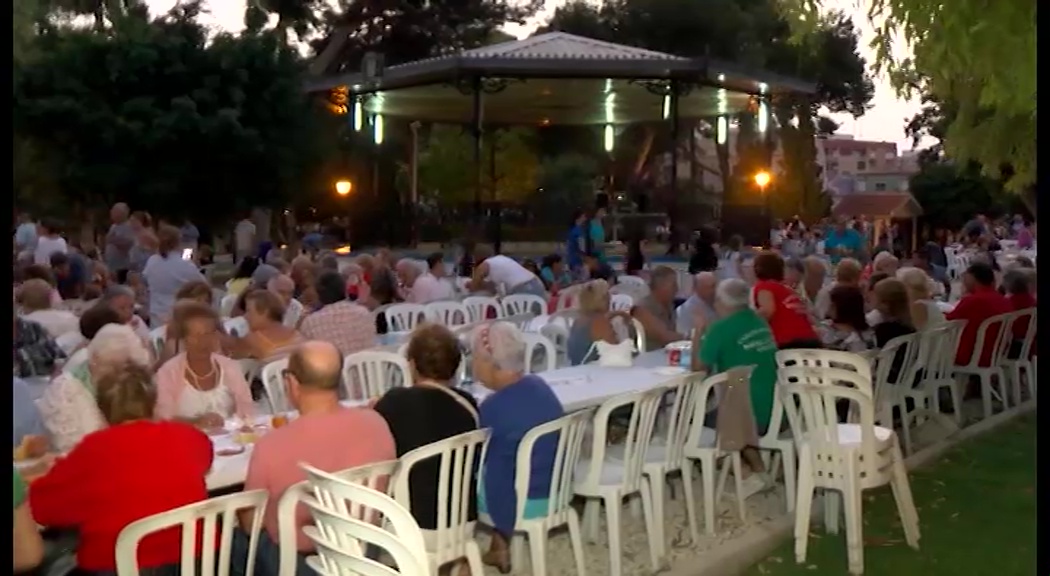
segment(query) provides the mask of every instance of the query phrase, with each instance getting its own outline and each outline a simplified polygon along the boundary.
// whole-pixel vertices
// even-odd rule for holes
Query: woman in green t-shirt
[[[27,571],[39,565],[43,559],[44,551],[44,545],[37,526],[32,517],[27,502],[27,487],[20,473],[14,468],[13,473],[13,497],[14,501],[13,538],[14,566],[12,570],[16,573]]]

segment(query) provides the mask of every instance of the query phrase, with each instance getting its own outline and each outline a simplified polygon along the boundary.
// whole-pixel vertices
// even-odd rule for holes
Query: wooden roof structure
[[[910,219],[923,215],[922,207],[909,192],[892,192],[854,193],[842,195],[832,207],[832,214],[837,217],[866,216],[899,219]]]

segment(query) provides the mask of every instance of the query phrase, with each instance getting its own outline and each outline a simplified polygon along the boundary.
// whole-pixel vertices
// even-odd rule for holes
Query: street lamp
[[[767,218],[771,217],[771,212],[769,199],[766,190],[771,180],[771,175],[766,171],[760,171],[754,175],[754,181],[758,186],[762,195]]]
[[[335,189],[337,194],[341,196],[347,196],[351,192],[353,187],[351,182],[347,180],[340,180],[335,183]]]

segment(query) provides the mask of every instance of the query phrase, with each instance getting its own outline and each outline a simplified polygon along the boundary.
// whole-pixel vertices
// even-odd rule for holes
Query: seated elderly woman
[[[776,359],[777,345],[767,322],[750,305],[751,290],[745,281],[738,279],[727,279],[720,282],[716,290],[716,308],[720,319],[707,326],[699,320],[694,338],[693,371],[707,371],[712,374],[725,372],[737,367],[754,366],[750,380],[751,406],[759,435],[764,435],[769,427],[772,414],[777,367]],[[743,480],[744,498],[763,490],[771,484],[765,476],[761,457],[754,448],[747,448],[741,453],[749,470],[744,472],[747,476]],[[714,426],[713,411],[709,411],[709,428]]]
[[[251,290],[244,295],[245,307],[244,317],[249,327],[249,333],[241,338],[227,337],[224,347],[232,358],[252,358],[267,363],[285,357],[305,340],[298,331],[283,324],[284,308],[278,296],[266,290]]]
[[[156,373],[157,400],[155,417],[164,420],[180,420],[207,430],[221,428],[227,418],[236,415],[246,422],[252,416],[253,407],[250,389],[238,362],[219,353],[220,320],[213,308],[197,303],[185,303],[180,311],[175,330],[183,345],[183,352],[168,360]]]
[[[497,567],[505,574],[510,570],[508,544],[512,535],[517,513],[517,498],[525,498],[523,519],[544,518],[548,511],[548,499],[557,449],[557,436],[549,435],[539,440],[533,450],[530,462],[530,482],[526,494],[516,494],[515,483],[518,447],[525,434],[535,427],[564,416],[563,406],[547,384],[539,375],[525,374],[526,343],[519,329],[508,322],[495,322],[476,329],[472,337],[472,373],[476,381],[493,392],[480,405],[480,428],[490,428],[491,434],[481,477],[478,499],[478,511],[491,517],[495,529],[488,554],[483,558],[484,562]]]
[[[285,308],[284,315],[282,321],[283,325],[290,328],[298,328],[301,321],[304,317],[305,308],[294,296],[295,288],[295,284],[291,277],[283,274],[270,278],[265,288],[279,297]]]
[[[63,367],[63,371],[70,372],[82,365],[89,358],[88,346],[90,342],[104,326],[111,324],[122,325],[120,317],[112,308],[102,305],[95,305],[84,312],[79,319],[80,333],[82,340],[72,352]]]
[[[88,435],[65,456],[56,460],[48,472],[33,482],[29,495],[30,508],[37,523],[44,526],[77,530],[79,539],[76,552],[78,569],[98,575],[115,573],[115,546],[119,533],[131,523],[149,516],[207,499],[205,478],[213,461],[212,443],[205,434],[183,423],[152,421],[151,417],[156,399],[149,370],[141,364],[123,363],[96,377],[99,429]],[[138,560],[144,574],[162,575],[177,574],[181,550],[179,530],[168,530],[146,538],[138,550]],[[112,326],[106,329],[129,331],[125,326]]]
[[[136,314],[135,308],[136,302],[136,294],[131,288],[121,285],[114,285],[107,289],[102,298],[102,303],[111,308],[118,314],[120,321],[133,329],[145,342],[149,342],[150,329],[142,318]]]
[[[610,296],[608,283],[603,280],[592,280],[585,283],[578,295],[579,308],[578,316],[572,325],[566,343],[568,360],[571,365],[578,365],[587,360],[596,360],[596,357],[587,358],[594,342],[602,341],[616,345],[620,339],[613,328],[612,318],[622,316],[626,322],[630,323],[630,314],[625,311],[610,312]]]
[[[867,351],[872,345],[873,337],[865,316],[865,300],[863,292],[856,286],[838,286],[831,291],[830,297],[831,305],[829,313],[830,318],[822,323],[819,330],[822,344],[828,349],[858,353]]]
[[[188,303],[197,303],[212,307],[214,303],[214,293],[210,285],[204,281],[195,281],[184,284],[176,294],[175,303],[172,309],[171,320],[165,325],[163,346],[157,353],[157,361],[155,366],[159,368],[162,364],[180,352],[181,344],[175,330],[175,326],[179,324],[178,319],[181,310]]]
[[[833,288],[840,285],[855,286],[860,286],[861,278],[863,269],[859,261],[852,258],[844,258],[836,265],[834,273],[835,275],[833,282],[824,286],[817,295],[814,302],[814,314],[819,319],[823,319],[827,318],[830,307],[830,293]]]
[[[68,372],[64,372],[53,380],[37,403],[45,425],[51,436],[53,445],[58,452],[67,452],[80,442],[83,437],[105,427],[106,423],[96,402],[96,388],[94,384],[101,377],[128,364],[146,367],[150,366],[150,353],[131,328],[120,324],[109,324],[102,327],[88,345],[88,360]]]
[[[78,317],[70,311],[53,307],[50,296],[52,288],[44,280],[34,279],[23,283],[19,291],[19,300],[22,310],[22,315],[25,319],[36,323],[43,327],[53,339],[78,330]]]
[[[478,429],[479,416],[476,402],[472,395],[453,387],[462,358],[459,340],[444,325],[424,324],[414,330],[405,353],[412,373],[413,386],[392,388],[376,401],[374,408],[386,421],[394,438],[398,458],[414,449],[460,434]],[[438,501],[445,502],[447,495],[438,495],[438,463],[434,461],[415,468],[409,481],[411,502],[410,509],[420,527],[425,530],[436,529]],[[469,519],[477,517],[472,501]]]
[[[902,282],[907,291],[909,302],[912,323],[917,330],[921,330],[928,326],[935,326],[946,321],[945,316],[931,294],[933,282],[926,272],[918,268],[909,266],[901,268],[896,272],[896,278]]]

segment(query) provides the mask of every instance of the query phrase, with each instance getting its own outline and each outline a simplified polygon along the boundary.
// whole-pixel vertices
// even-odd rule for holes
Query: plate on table
[[[669,376],[681,375],[687,372],[686,368],[679,366],[664,366],[653,369],[655,373],[660,375]]]

